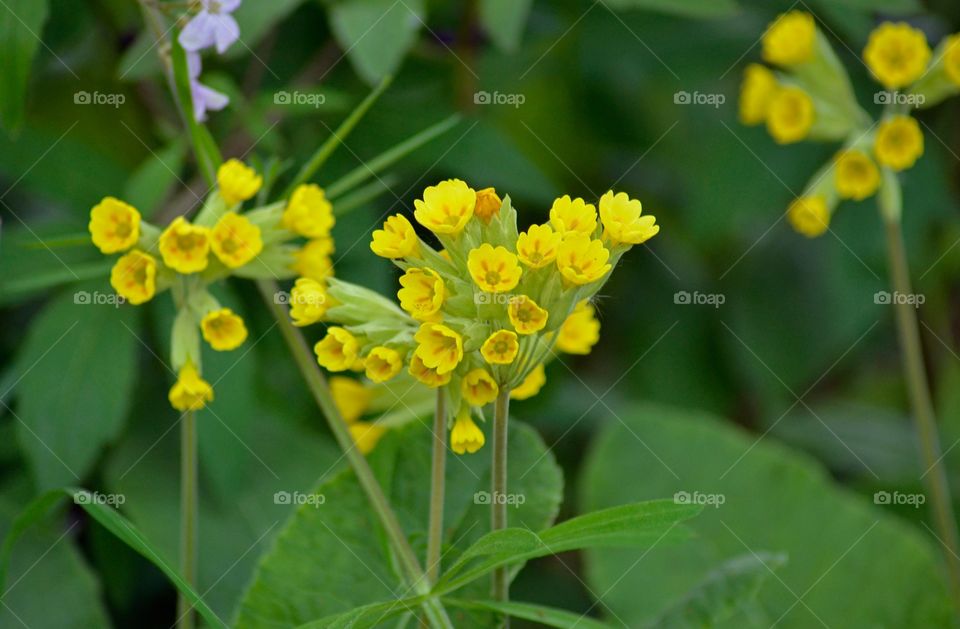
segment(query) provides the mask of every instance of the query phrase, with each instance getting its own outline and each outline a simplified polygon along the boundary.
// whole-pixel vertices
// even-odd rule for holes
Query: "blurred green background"
[[[541,395],[513,406],[514,415],[535,428],[565,473],[561,518],[589,509],[682,491],[723,493],[727,503],[697,519],[697,542],[635,555],[599,552],[539,560],[524,569],[513,587],[515,597],[585,612],[631,627],[651,623],[727,559],[782,552],[783,566],[764,576],[759,603],[729,611],[728,626],[946,626],[940,549],[924,507],[876,505],[873,493],[924,491],[890,308],[873,301],[888,286],[882,227],[873,200],[843,203],[827,236],[810,241],[792,232],[783,217],[787,205],[836,146],[776,146],[762,128],[745,128],[737,122],[737,90],[745,63],[759,60],[759,39],[769,20],[791,7],[812,12],[849,70],[862,103],[873,113],[873,85],[859,57],[871,29],[882,19],[910,19],[934,43],[960,29],[960,5],[946,0],[811,0],[807,3],[739,0],[472,0],[450,3],[422,0],[245,0],[238,14],[242,40],[223,58],[205,58],[204,81],[230,95],[232,103],[208,124],[226,154],[299,166],[384,73],[396,72],[396,80],[317,178],[323,185],[454,111],[465,115],[458,125],[381,176],[387,191],[337,221],[336,275],[393,293],[396,273],[367,249],[371,232],[388,212],[408,212],[425,187],[451,176],[510,195],[524,225],[543,221],[553,198],[566,193],[594,200],[611,187],[641,199],[662,226],[661,235],[627,255],[598,304],[602,338],[590,356],[551,363]],[[176,415],[165,402],[171,376],[165,367],[172,307],[165,296],[142,308],[78,305],[76,291],[109,294],[108,265],[92,245],[74,242],[85,230],[89,209],[106,194],[124,197],[161,224],[194,206],[204,191],[137,3],[118,0],[8,0],[0,10],[0,49],[6,60],[0,141],[0,285],[2,369],[0,373],[0,533],[30,497],[47,488],[72,484],[128,496],[121,510],[175,558],[178,502]],[[201,589],[214,608],[228,617],[290,511],[263,498],[276,491],[304,489],[344,465],[253,285],[238,281],[223,292],[251,326],[251,339],[240,353],[205,357],[208,372],[218,374],[217,401],[200,418],[203,503]],[[55,514],[17,546],[0,615],[3,627],[170,626],[175,593],[160,573],[73,509]],[[948,469],[960,487],[959,247],[960,102],[954,99],[921,114],[926,154],[903,178],[907,243],[916,291],[926,297],[920,313]],[[319,107],[277,104],[280,91],[325,95]],[[118,107],[74,102],[80,91],[124,95]],[[722,95],[718,106],[677,103],[678,92]],[[680,293],[717,297],[720,305],[681,303]]]

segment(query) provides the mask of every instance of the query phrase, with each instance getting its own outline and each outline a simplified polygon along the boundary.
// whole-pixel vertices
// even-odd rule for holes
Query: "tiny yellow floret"
[[[873,161],[865,152],[855,149],[850,149],[841,152],[837,157],[835,163],[835,187],[840,197],[845,199],[862,200],[874,194],[878,189],[880,182],[880,175],[879,170]]]
[[[162,233],[159,240],[159,249],[165,265],[170,268],[182,274],[189,274],[203,271],[207,266],[210,247],[210,230],[205,227],[192,225],[181,215],[173,221]]]
[[[432,320],[438,313],[445,299],[445,287],[443,279],[434,270],[427,268],[409,268],[399,280],[401,287],[397,294],[402,309],[409,313],[412,317],[420,321]]]
[[[791,11],[777,17],[775,21],[770,24],[762,39],[762,58],[769,63],[782,66],[791,66],[807,62],[813,59],[815,54],[816,38],[816,25],[812,14],[800,11]]]
[[[238,159],[229,159],[219,167],[217,174],[217,178],[220,194],[229,206],[251,199],[261,188],[263,181],[262,177]]]
[[[511,299],[508,306],[508,317],[517,334],[528,335],[540,331],[545,327],[548,317],[548,312],[536,304],[532,298],[520,295]]]
[[[609,253],[600,240],[593,240],[587,235],[580,233],[574,233],[566,236],[558,250],[557,265],[564,279],[572,284],[583,285],[599,280],[611,270],[612,266],[608,263]]]
[[[444,374],[440,374],[437,370],[426,366],[418,355],[414,353],[411,358],[408,372],[416,379],[427,386],[432,388],[436,388],[448,384],[452,377],[452,373],[448,372]]]
[[[343,376],[332,376],[329,380],[329,385],[331,396],[344,421],[350,424],[362,417],[369,407],[372,397],[372,391],[355,378]]]
[[[458,179],[450,179],[425,189],[422,200],[415,200],[415,219],[422,225],[436,234],[458,235],[464,228],[472,216],[475,209],[477,193],[464,182]]]
[[[750,63],[746,68],[740,90],[739,105],[739,119],[745,125],[758,125],[765,122],[768,114],[770,104],[779,87],[776,77],[767,67],[756,63]]]
[[[112,268],[110,279],[111,285],[118,294],[132,304],[137,305],[147,302],[154,296],[156,289],[157,262],[153,256],[138,250],[133,250],[119,258]]]
[[[246,340],[248,333],[242,318],[228,308],[221,308],[209,312],[202,318],[201,327],[203,337],[215,351],[229,351],[238,347]]]
[[[614,246],[622,244],[635,245],[642,244],[657,234],[660,228],[655,224],[656,218],[651,215],[642,215],[642,203],[638,200],[632,199],[624,192],[615,193],[611,190],[604,194],[599,201],[599,212],[601,221],[604,227],[604,236]]]
[[[365,374],[371,381],[379,383],[385,382],[393,378],[402,370],[403,364],[402,357],[398,351],[385,346],[377,346],[372,349],[364,360]]]
[[[924,141],[923,134],[916,120],[910,116],[898,115],[881,122],[878,128],[874,143],[874,155],[879,163],[894,170],[899,171],[911,168],[924,151]]]
[[[556,346],[558,350],[566,353],[583,355],[588,354],[599,339],[600,324],[595,315],[595,307],[587,300],[580,301],[573,311],[560,327],[556,341]]]
[[[485,242],[479,247],[471,250],[468,255],[467,266],[473,280],[481,290],[492,293],[496,293],[509,291],[516,287],[519,282],[522,272],[517,256],[502,246],[494,247]]]
[[[885,22],[871,32],[863,54],[865,62],[877,80],[888,89],[896,89],[910,85],[924,74],[931,57],[931,50],[922,31],[904,22],[893,23]]]
[[[780,144],[786,144],[798,142],[806,138],[815,120],[816,115],[813,101],[805,91],[795,86],[787,86],[777,90],[772,99],[768,111],[766,121],[767,130],[776,142]]]
[[[331,305],[331,300],[324,285],[317,281],[310,278],[298,278],[289,296],[290,314],[295,326],[301,327],[315,323],[321,320]]]
[[[359,344],[356,338],[347,330],[338,326],[327,327],[327,335],[314,345],[314,350],[319,365],[333,372],[345,371],[353,367],[358,358]]]
[[[169,402],[177,410],[182,412],[202,410],[207,403],[214,401],[214,393],[211,385],[200,376],[192,362],[188,361],[179,371],[177,382],[171,388],[168,395]]]
[[[510,395],[511,399],[524,400],[534,396],[539,392],[546,382],[544,363],[539,363],[525,378],[521,384],[511,390]]]
[[[315,184],[302,184],[295,189],[287,203],[283,213],[281,222],[283,227],[293,232],[308,238],[321,238],[328,237],[335,223],[332,205],[325,195],[324,190]]]
[[[597,223],[597,214],[595,206],[587,203],[581,198],[571,199],[570,195],[564,195],[554,201],[549,213],[550,223],[557,232],[564,234],[571,232],[579,232],[591,236],[595,233]]]
[[[466,407],[459,412],[455,420],[450,436],[450,442],[452,451],[459,455],[467,453],[472,454],[481,449],[485,443],[485,438],[483,433],[471,418],[469,407]]]
[[[461,393],[468,404],[476,407],[483,406],[494,401],[498,394],[499,388],[496,382],[490,374],[484,368],[477,368],[468,372],[463,378],[461,382]]]
[[[519,260],[525,265],[533,269],[541,268],[550,264],[555,260],[559,246],[562,241],[562,234],[555,231],[549,224],[543,225],[533,225],[527,230],[519,234],[516,247]]]
[[[221,217],[211,231],[211,239],[210,246],[216,256],[223,264],[232,269],[242,267],[259,255],[263,248],[260,228],[252,223],[248,218],[233,212],[228,212]]]
[[[828,230],[830,219],[830,211],[824,198],[819,195],[801,197],[792,202],[788,209],[787,217],[792,227],[799,233],[809,238],[818,237]]]
[[[331,256],[334,250],[334,243],[331,237],[322,237],[310,240],[302,247],[293,254],[294,260],[292,267],[295,272],[302,277],[312,279],[322,283],[334,275],[333,261]]]
[[[518,354],[519,348],[518,338],[516,333],[508,330],[500,330],[491,334],[484,342],[481,347],[481,356],[490,364],[502,364],[504,365],[512,363]]]
[[[438,375],[443,375],[449,373],[458,365],[463,358],[463,341],[461,335],[443,324],[427,322],[422,324],[413,337],[417,344],[415,353],[427,368],[435,369]]]
[[[386,428],[374,422],[362,422],[358,421],[353,423],[349,426],[351,437],[354,441],[358,450],[365,455],[369,454],[375,447],[386,432]]]
[[[140,226],[141,216],[135,207],[113,197],[105,197],[102,201],[91,209],[88,227],[93,242],[103,254],[109,254],[125,251],[136,244],[140,235]]]
[[[378,256],[391,259],[410,257],[418,257],[419,240],[414,228],[407,218],[402,215],[398,214],[387,218],[382,229],[374,230],[370,246],[371,250]]]
[[[474,210],[474,215],[488,225],[492,218],[498,214],[502,205],[502,201],[493,187],[487,187],[476,192],[476,204]]]

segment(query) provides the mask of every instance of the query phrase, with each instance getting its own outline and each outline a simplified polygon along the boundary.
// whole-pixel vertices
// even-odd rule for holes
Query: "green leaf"
[[[681,501],[709,503],[691,526],[698,538],[679,547],[652,549],[637,566],[630,557],[596,548],[585,552],[588,582],[594,592],[604,593],[602,604],[631,627],[654,622],[723,560],[763,551],[788,553],[790,560],[759,592],[758,607],[768,618],[757,621],[738,615],[729,626],[775,626],[787,629],[818,625],[940,627],[949,625],[950,609],[936,551],[925,534],[872,504],[869,497],[857,496],[837,488],[816,461],[776,443],[772,437],[744,433],[707,414],[654,406],[640,406],[617,411],[623,422],[612,422],[598,437],[588,457],[582,482],[584,508],[594,509],[673,493]]]
[[[102,283],[80,285],[75,292],[64,293],[49,304],[34,322],[16,363],[19,382],[15,385],[18,403],[15,409],[19,440],[39,487],[45,489],[77,482],[85,476],[95,463],[102,447],[118,435],[127,414],[136,372],[135,367],[137,322],[134,308],[128,305],[115,306],[115,294],[103,290]]]
[[[638,9],[653,11],[685,17],[698,18],[708,18],[727,17],[739,13],[739,7],[735,0],[686,0],[679,2],[672,0],[604,0],[610,7],[617,10]]]
[[[365,629],[376,626],[400,614],[411,611],[415,611],[425,597],[411,597],[409,598],[363,605],[348,612],[334,615],[300,625],[297,629]]]
[[[418,32],[425,20],[426,10],[424,0],[406,0],[400,3],[389,0],[343,0],[332,5],[329,9],[329,16],[334,35],[360,76],[371,85],[375,84],[387,75],[395,73],[403,58],[416,41]]]
[[[458,608],[491,611],[534,622],[551,627],[556,627],[562,629],[611,629],[611,625],[598,621],[587,616],[559,609],[535,604],[511,601],[473,600],[464,600],[445,598],[441,599],[451,607]]]
[[[43,27],[48,15],[48,0],[5,0],[3,7],[4,16],[0,20],[0,67],[4,68],[0,82],[0,117],[8,130],[17,128],[22,122],[28,82],[32,62],[42,42],[41,38]]]
[[[347,470],[315,488],[314,492],[326,498],[320,507],[301,506],[277,537],[273,549],[263,557],[253,581],[239,608],[237,628],[293,626],[349,612],[359,606],[406,598],[410,594],[387,553],[387,542],[352,472]],[[369,458],[418,556],[425,554],[430,460],[430,433],[420,421],[388,433]],[[513,422],[508,457],[511,473],[510,492],[526,496],[525,503],[509,510],[510,521],[539,529],[549,525],[556,514],[561,497],[562,474],[537,433],[519,422]],[[489,530],[489,506],[476,500],[476,492],[488,490],[490,483],[490,457],[483,452],[474,456],[448,455],[446,484],[444,565],[454,562],[457,554]],[[489,585],[484,583],[479,591],[467,596],[484,596]],[[452,617],[455,626],[464,626],[463,618]]]
[[[498,47],[503,50],[509,52],[515,51],[519,45],[522,35],[532,4],[532,0],[481,0],[479,7],[479,17],[484,29]]]

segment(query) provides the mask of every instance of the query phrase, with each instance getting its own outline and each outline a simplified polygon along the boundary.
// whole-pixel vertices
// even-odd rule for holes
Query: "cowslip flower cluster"
[[[507,196],[502,201],[493,188],[476,190],[456,178],[429,187],[415,203],[414,220],[429,231],[441,247],[437,249],[419,236],[412,222],[401,213],[390,217],[373,233],[370,249],[377,255],[391,260],[401,271],[397,296],[399,305],[369,289],[332,278],[326,286],[299,278],[293,290],[291,316],[296,324],[327,323],[326,334],[314,347],[319,365],[333,372],[357,371],[376,384],[407,375],[431,389],[442,388],[447,403],[451,450],[459,454],[477,452],[485,443],[484,433],[474,418],[483,418],[483,408],[507,391],[514,400],[535,396],[546,382],[544,365],[557,351],[587,355],[600,336],[592,299],[626,251],[659,233],[654,217],[642,213],[641,203],[624,193],[606,192],[595,205],[566,195],[554,201],[547,221],[519,232],[516,212]]]
[[[105,255],[120,254],[111,271],[110,282],[116,293],[132,305],[146,304],[158,294],[170,289],[178,311],[173,325],[171,362],[179,377],[169,394],[170,405],[181,411],[198,410],[214,398],[213,388],[201,377],[201,337],[215,351],[231,351],[242,345],[249,334],[243,319],[229,308],[222,306],[210,291],[210,286],[230,276],[283,279],[299,275],[308,281],[325,280],[333,272],[330,257],[333,247],[330,231],[334,222],[331,204],[324,197],[321,188],[309,183],[296,189],[288,200],[243,211],[243,205],[259,193],[264,179],[240,160],[230,159],[217,171],[217,183],[192,221],[181,215],[162,228],[144,220],[137,208],[115,197],[106,197],[91,210],[88,228],[94,245]]]
[[[197,4],[198,9],[180,32],[177,40],[187,54],[188,74],[195,119],[201,122],[206,119],[206,111],[221,111],[229,102],[229,97],[199,82],[199,78],[202,68],[200,51],[215,47],[218,53],[222,54],[239,38],[240,32],[238,24],[232,14],[241,5],[241,0],[200,0]]]
[[[809,13],[791,10],[771,23],[762,39],[762,58],[777,70],[755,63],[748,65],[740,90],[739,116],[743,125],[764,125],[775,141],[783,145],[803,140],[842,141],[842,147],[831,160],[814,175],[801,196],[791,203],[786,214],[795,231],[812,238],[827,232],[834,210],[841,200],[863,200],[877,193],[885,174],[910,169],[924,152],[924,138],[917,120],[909,115],[911,108],[929,107],[960,91],[960,34],[945,38],[936,51],[931,52],[923,32],[905,23],[882,23],[871,34],[862,55],[871,74],[885,89],[875,94],[875,103],[886,105],[879,120],[875,121],[857,104],[848,75]]]

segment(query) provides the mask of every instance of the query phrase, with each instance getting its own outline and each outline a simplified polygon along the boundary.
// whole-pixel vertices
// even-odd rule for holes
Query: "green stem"
[[[426,562],[427,576],[432,586],[437,581],[440,572],[445,490],[445,469],[447,445],[447,434],[446,405],[443,387],[438,387],[437,392],[433,431],[433,440],[430,506]]]
[[[507,505],[506,501],[507,487],[507,438],[510,388],[505,386],[500,389],[495,405],[493,433],[493,457],[491,503],[491,530],[495,531],[507,528]],[[506,602],[509,598],[509,590],[508,571],[506,567],[499,567],[492,574],[492,596],[494,600]],[[504,627],[509,627],[509,618],[503,618]]]
[[[182,578],[192,587],[196,587],[198,552],[197,536],[198,530],[198,491],[197,460],[197,441],[195,415],[195,411],[188,411],[181,420],[181,501],[180,524],[180,568]],[[182,592],[178,596],[178,619],[177,626],[181,629],[192,629],[195,625],[194,610],[188,598]]]
[[[907,383],[920,444],[926,484],[930,494],[937,533],[944,547],[950,587],[957,613],[960,613],[960,547],[950,490],[945,469],[925,367],[916,309],[904,298],[912,293],[908,263],[905,251],[900,218],[899,185],[894,179],[887,177],[884,182],[886,190],[881,193],[881,207],[886,229],[888,258],[892,278],[893,298],[903,362],[904,375]]]
[[[420,595],[428,594],[430,590],[429,584],[395,514],[365,457],[355,446],[347,426],[334,402],[324,377],[304,337],[290,321],[287,313],[275,298],[278,288],[273,280],[259,280],[257,284],[263,298],[275,318],[299,369],[325,418],[331,431],[342,450],[383,527],[411,586]],[[434,627],[453,627],[439,599],[429,598],[423,602],[424,613]]]

